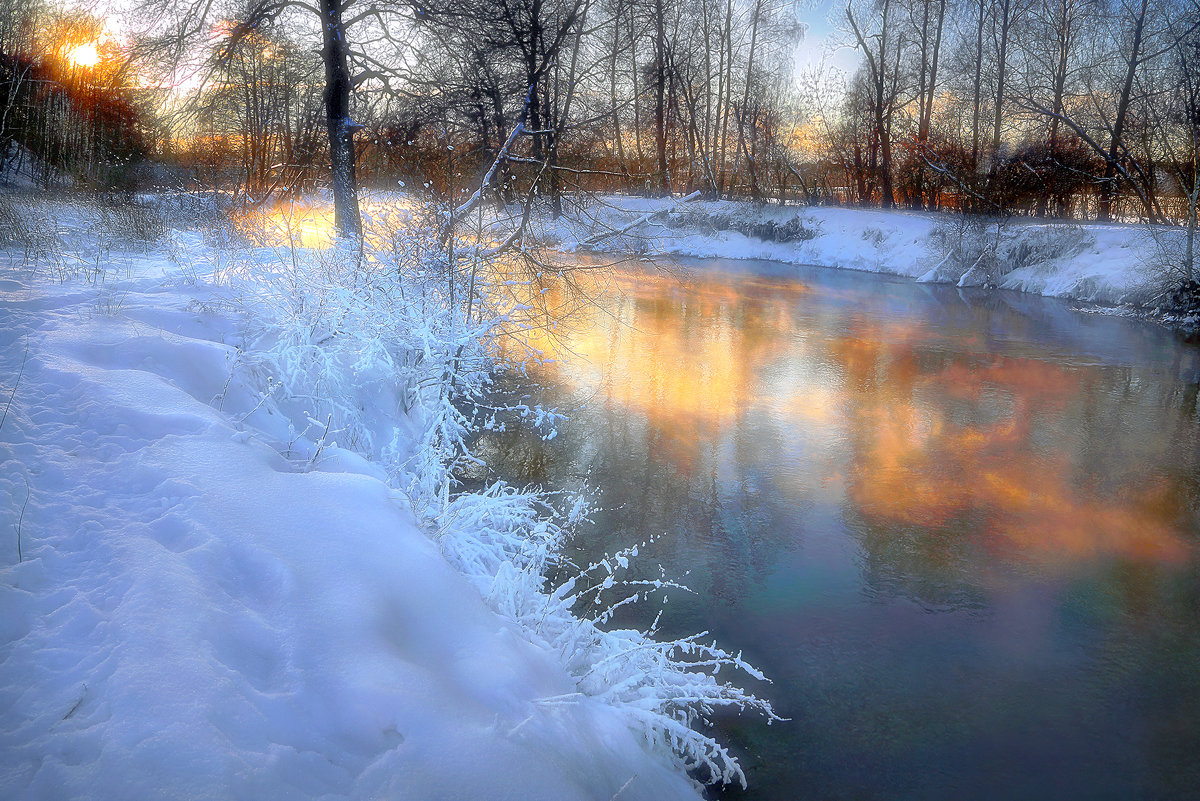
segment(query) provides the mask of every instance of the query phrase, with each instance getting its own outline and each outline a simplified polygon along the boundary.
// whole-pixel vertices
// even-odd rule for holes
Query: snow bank
[[[582,204],[557,221],[542,220],[540,234],[545,241],[568,250],[578,248],[719,258],[754,259],[896,274],[930,282],[955,283],[965,286],[986,284],[1025,292],[1113,305],[1145,302],[1163,289],[1164,275],[1159,266],[1159,240],[1175,237],[1178,231],[1149,232],[1136,226],[1013,221],[1001,225],[981,224],[973,231],[960,215],[843,208],[756,206],[746,202],[710,201],[680,203],[667,199],[608,197]],[[639,217],[655,210],[662,213],[622,235],[596,240],[597,230],[617,231]]]
[[[0,405],[13,398],[0,431],[0,554],[0,798],[187,798],[607,799],[696,798],[695,786],[660,750],[652,752],[616,706],[578,691],[578,681],[547,647],[532,644],[517,623],[496,613],[420,529],[408,500],[386,486],[379,468],[332,444],[324,459],[305,466],[271,446],[287,426],[271,420],[277,409],[231,370],[242,343],[232,301],[196,275],[201,241],[184,236],[173,249],[190,257],[185,271],[156,254],[123,254],[101,282],[60,274],[61,261],[31,269],[10,258],[0,281]]]

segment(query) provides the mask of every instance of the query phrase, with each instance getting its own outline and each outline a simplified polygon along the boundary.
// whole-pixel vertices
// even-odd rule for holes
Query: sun
[[[75,65],[80,67],[91,68],[96,66],[100,61],[100,55],[94,43],[86,43],[77,46],[67,52],[66,57],[68,61]]]

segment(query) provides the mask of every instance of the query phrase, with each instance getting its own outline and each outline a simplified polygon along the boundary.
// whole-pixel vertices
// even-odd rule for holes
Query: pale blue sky
[[[798,13],[799,18],[809,26],[805,40],[798,48],[796,54],[796,69],[797,73],[820,67],[822,63],[839,69],[850,74],[857,66],[859,58],[857,52],[851,48],[835,48],[838,35],[836,18],[831,24],[830,17],[837,17],[844,7],[845,0],[811,0],[808,8]]]

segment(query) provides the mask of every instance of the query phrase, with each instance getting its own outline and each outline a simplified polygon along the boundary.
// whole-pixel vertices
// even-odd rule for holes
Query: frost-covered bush
[[[1188,334],[1200,333],[1200,281],[1185,278],[1177,282],[1174,287],[1165,293],[1157,310],[1158,317],[1165,323]]]
[[[23,260],[32,266],[47,264],[59,266],[66,247],[56,216],[48,213],[44,203],[39,203],[28,197],[0,196],[0,240],[7,246],[20,249]]]
[[[261,231],[260,240],[283,243],[247,249],[243,258],[229,267],[230,283],[253,312],[242,362],[275,397],[295,423],[289,448],[297,458],[312,458],[319,441],[329,449],[336,442],[381,463],[398,485],[420,503],[447,494],[455,462],[464,457],[469,422],[461,406],[487,387],[493,366],[484,344],[492,322],[472,322],[450,304],[445,259],[398,216],[380,214],[369,228],[370,245],[361,248],[347,243],[324,249],[299,247],[282,223],[275,232]]]
[[[653,622],[642,630],[610,628],[613,612],[675,585],[668,581],[621,581],[618,576],[638,550],[633,548],[580,570],[563,561],[563,548],[589,511],[585,500],[497,482],[476,491],[464,491],[456,478],[479,461],[469,448],[475,429],[501,426],[500,415],[519,418],[552,436],[561,416],[537,407],[487,405],[488,392],[499,364],[494,350],[497,335],[519,335],[522,325],[537,325],[536,308],[515,287],[537,297],[544,277],[479,259],[477,245],[466,239],[454,241],[454,262],[421,209],[368,214],[363,242],[322,249],[303,248],[277,230],[274,243],[244,249],[230,282],[252,314],[240,360],[242,373],[257,384],[262,400],[292,420],[284,453],[302,465],[319,464],[322,454],[346,447],[378,463],[393,487],[407,495],[418,517],[448,560],[474,584],[497,612],[516,622],[531,640],[558,655],[578,690],[571,696],[542,700],[550,706],[592,697],[619,709],[627,724],[663,754],[672,754],[701,781],[746,781],[734,757],[710,735],[694,728],[720,706],[753,710],[775,719],[770,705],[724,679],[733,669],[764,678],[739,657],[702,641],[703,634],[670,641],[656,640]]]
[[[807,241],[816,238],[820,233],[819,221],[811,221],[797,215],[774,229],[774,241],[780,242]]]
[[[132,245],[148,254],[152,244],[158,242],[167,231],[162,217],[153,210],[124,198],[101,198],[78,195],[44,196],[18,195],[0,197],[0,243],[11,248],[14,255],[18,249],[25,264],[37,270],[45,270],[53,280],[64,281],[82,280],[97,285],[121,266],[112,257],[116,250],[127,256]]]
[[[165,220],[154,208],[123,198],[102,199],[96,206],[97,216],[96,227],[97,233],[105,239],[116,240],[126,244],[137,244],[146,246],[157,241],[163,237],[167,229]]]
[[[931,233],[928,244],[931,256],[937,259],[936,276],[930,277],[939,281],[956,282],[964,286],[995,286],[1010,272],[1017,269],[1047,265],[1057,260],[1074,257],[1094,243],[1094,237],[1081,226],[1066,224],[1026,225],[1010,225],[1006,221],[981,215],[961,214],[938,224]]]
[[[711,234],[721,230],[727,230],[721,225],[727,225],[728,218],[718,214],[712,214],[705,211],[692,208],[674,211],[666,215],[666,220],[669,227],[673,229],[684,229],[697,231],[702,233]]]
[[[1050,224],[1044,225],[1015,227],[1001,238],[999,258],[1005,272],[1021,268],[1047,264],[1056,260],[1073,257],[1094,243],[1094,237],[1080,226],[1068,224]]]
[[[860,235],[863,241],[868,243],[877,248],[881,247],[884,242],[886,237],[882,230],[873,226],[865,226],[862,230]]]
[[[1001,239],[1003,227],[1002,222],[982,215],[968,214],[959,214],[939,223],[929,235],[928,246],[931,257],[936,259],[936,265],[927,279],[943,282],[957,283],[961,286],[995,286],[1004,272],[998,252],[998,244]]]
[[[0,196],[0,243],[8,245],[23,243],[28,238],[29,226],[26,217],[16,199],[10,196]]]
[[[566,703],[583,696],[593,697],[620,711],[627,724],[659,752],[676,754],[683,766],[704,783],[747,783],[735,757],[711,735],[698,730],[719,707],[758,712],[771,721],[778,720],[769,703],[717,676],[722,669],[766,682],[766,678],[740,657],[703,640],[706,633],[670,640],[657,638],[657,617],[644,629],[613,629],[610,624],[617,609],[639,603],[647,604],[664,590],[687,588],[664,577],[650,581],[620,578],[639,553],[636,545],[581,569],[560,570],[567,578],[552,584],[546,577],[555,566],[562,568],[561,551],[573,528],[586,520],[588,508],[582,497],[568,497],[566,510],[556,509],[544,493],[521,491],[499,482],[481,493],[460,495],[448,505],[439,541],[451,562],[477,584],[494,609],[518,623],[534,640],[562,658],[564,666],[576,682],[577,695],[545,700],[549,703]]]
[[[167,191],[142,194],[137,197],[138,202],[152,210],[161,217],[167,227],[177,229],[187,229],[206,228],[227,222],[233,206],[233,196],[227,193],[215,191],[200,191]]]
[[[667,218],[669,227],[680,229],[690,229],[709,234],[726,231],[732,231],[765,241],[781,243],[799,241],[806,241],[816,238],[820,233],[819,223],[798,214],[781,223],[769,218],[764,218],[755,210],[742,210],[709,212],[703,209],[690,209],[671,213]]]

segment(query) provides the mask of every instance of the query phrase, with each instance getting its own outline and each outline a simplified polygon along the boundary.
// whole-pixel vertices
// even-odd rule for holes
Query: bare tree
[[[1190,285],[1196,277],[1196,235],[1200,202],[1200,28],[1194,20],[1200,19],[1200,2],[1196,0],[1182,0],[1172,8],[1167,21],[1166,32],[1171,45],[1163,77],[1166,90],[1160,102],[1154,103],[1154,128],[1167,165],[1183,199],[1182,215],[1186,232],[1181,263],[1183,281]]]
[[[1093,0],[1038,0],[1029,9],[1026,33],[1019,45],[1022,54],[1021,99],[1025,101],[1033,100],[1052,112],[1043,118],[1045,126],[1047,165],[1032,165],[1042,170],[1039,176],[1043,190],[1037,206],[1038,217],[1047,214],[1064,215],[1069,202],[1067,191],[1075,182],[1062,180],[1066,159],[1062,119],[1067,107],[1068,93],[1077,94],[1081,75],[1090,66],[1081,56],[1082,29],[1093,14]]]
[[[948,0],[913,0],[908,7],[908,21],[915,41],[916,59],[916,97],[918,105],[918,115],[915,148],[920,156],[928,150],[933,120],[934,102],[937,97],[940,61]],[[919,157],[916,161],[916,170],[912,203],[917,209],[925,206],[925,163]]]
[[[262,198],[279,188],[298,187],[310,167],[317,148],[317,130],[321,118],[320,61],[311,53],[295,45],[285,33],[272,26],[264,25],[218,52],[209,91],[200,99],[198,110],[209,117],[212,130],[237,141],[245,191],[255,198]]]
[[[398,0],[252,0],[249,5],[222,6],[213,0],[193,0],[182,4],[169,0],[142,0],[147,29],[143,31],[140,55],[159,54],[175,65],[185,60],[189,51],[206,44],[214,31],[224,34],[220,47],[226,52],[236,52],[238,42],[261,28],[286,16],[306,20],[308,35],[320,41],[320,55],[324,70],[323,102],[329,154],[336,229],[342,237],[361,237],[361,222],[358,205],[354,135],[358,127],[351,118],[351,102],[355,89],[372,80],[387,90],[396,73],[394,67],[405,44],[394,32],[408,27],[410,7]]]
[[[856,17],[852,4],[846,6],[845,15],[857,45],[866,60],[865,77],[869,85],[871,109],[874,122],[874,135],[880,152],[879,177],[881,189],[881,204],[883,208],[891,208],[895,205],[892,168],[892,130],[895,114],[902,104],[900,63],[905,41],[903,33],[897,30],[893,4],[897,0],[878,0],[875,26],[863,28]]]

